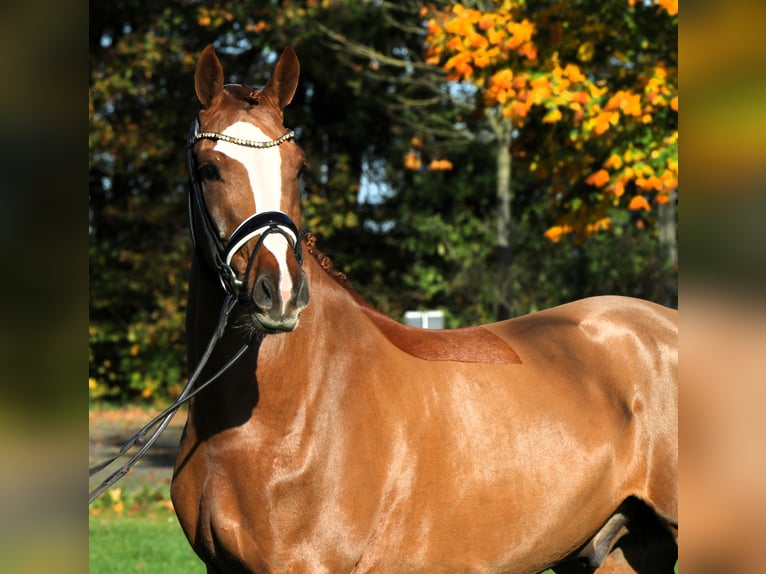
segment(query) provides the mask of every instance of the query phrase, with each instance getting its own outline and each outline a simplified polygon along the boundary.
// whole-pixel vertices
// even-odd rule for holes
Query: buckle
[[[220,281],[226,292],[235,297],[238,296],[240,290],[243,284],[243,282],[237,278],[235,273],[231,266],[226,263],[221,262],[218,267]]]

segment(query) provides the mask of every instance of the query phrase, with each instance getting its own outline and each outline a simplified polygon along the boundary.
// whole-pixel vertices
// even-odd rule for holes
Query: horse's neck
[[[347,337],[347,341],[354,341],[354,332],[341,327],[345,322],[363,318],[353,301],[352,295],[327,274],[312,257],[307,257],[305,268],[309,280],[310,302],[302,314],[297,329],[290,333],[266,335],[259,340],[217,381],[193,400],[192,408],[197,424],[207,428],[204,434],[214,433],[243,423],[250,419],[257,404],[264,417],[273,412],[285,421],[298,414],[309,400],[316,400],[322,378],[311,374],[323,369],[328,359],[324,350],[332,347],[327,338]],[[217,326],[224,299],[223,290],[214,277],[204,269],[201,262],[195,258],[192,265],[187,313],[188,360],[191,371],[195,368]],[[240,325],[248,321],[244,308],[238,306],[234,309],[224,336],[213,353],[201,379],[206,380],[227,362],[248,339],[249,331]]]

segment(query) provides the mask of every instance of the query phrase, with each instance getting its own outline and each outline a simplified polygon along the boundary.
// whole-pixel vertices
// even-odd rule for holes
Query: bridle
[[[298,263],[302,265],[301,237],[296,225],[287,214],[277,211],[255,213],[244,220],[231,235],[225,245],[217,232],[204,200],[202,189],[197,173],[196,156],[193,149],[197,142],[203,139],[228,142],[237,145],[261,149],[275,147],[294,138],[294,133],[291,129],[278,138],[267,141],[258,141],[236,138],[217,132],[199,132],[199,120],[196,116],[192,123],[186,146],[187,150],[187,160],[190,177],[189,214],[192,242],[209,270],[217,274],[223,287],[228,294],[237,297],[245,281],[238,279],[230,264],[235,253],[251,239],[261,235],[250,257],[248,273],[255,255],[267,236],[272,233],[279,233],[285,237],[293,251]]]
[[[244,146],[262,149],[278,146],[294,138],[294,133],[291,129],[278,138],[264,142],[235,138],[218,132],[199,132],[199,119],[195,116],[186,145],[190,182],[189,205],[190,231],[194,247],[210,271],[216,273],[226,294],[219,317],[219,322],[202,357],[176,401],[129,438],[122,446],[117,454],[89,468],[89,477],[106,468],[136,445],[141,447],[132,457],[89,493],[89,504],[125,475],[156,441],[180,407],[218,378],[234,364],[252,344],[258,335],[254,332],[225,365],[210,378],[194,388],[200,375],[226,328],[231,311],[241,299],[240,292],[247,281],[255,257],[268,234],[279,233],[286,238],[299,264],[303,264],[300,232],[297,226],[286,213],[275,211],[256,213],[245,219],[231,235],[224,246],[205,204],[201,186],[198,178],[194,144],[203,139],[218,140]],[[260,236],[250,255],[244,279],[240,281],[230,264],[235,253],[256,236]],[[154,432],[147,439],[147,434],[152,428]]]

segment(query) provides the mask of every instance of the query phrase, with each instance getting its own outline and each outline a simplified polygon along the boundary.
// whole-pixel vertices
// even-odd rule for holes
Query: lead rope
[[[252,337],[242,346],[222,368],[209,379],[192,391],[197,379],[208,361],[215,347],[223,335],[230,314],[238,299],[228,294],[220,312],[219,322],[203,355],[194,371],[176,401],[129,438],[123,445],[117,454],[89,468],[89,477],[102,470],[127,453],[130,448],[136,445],[143,445],[126,463],[110,475],[97,487],[90,492],[88,503],[90,504],[106,490],[127,474],[134,465],[156,441],[168,425],[179,408],[214,381],[234,364],[250,346],[253,341]],[[146,439],[147,432],[159,423],[159,425],[150,437]]]

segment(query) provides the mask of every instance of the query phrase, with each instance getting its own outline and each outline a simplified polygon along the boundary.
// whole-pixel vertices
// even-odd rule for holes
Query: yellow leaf
[[[607,160],[604,164],[604,167],[611,169],[618,170],[622,167],[623,163],[621,156],[615,153],[613,153]]]
[[[552,124],[557,122],[562,119],[562,114],[558,108],[550,109],[543,119],[543,123],[548,123]]]
[[[568,64],[564,69],[564,73],[572,82],[579,83],[586,79],[582,73],[579,67],[573,64]]]
[[[589,84],[588,88],[592,99],[597,99],[601,97],[608,92],[608,88],[606,87],[599,88],[596,84]]]
[[[587,41],[580,45],[578,49],[577,56],[580,61],[585,62],[589,62],[593,57],[595,51],[594,46],[592,42]]]

